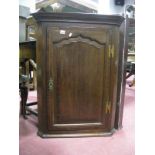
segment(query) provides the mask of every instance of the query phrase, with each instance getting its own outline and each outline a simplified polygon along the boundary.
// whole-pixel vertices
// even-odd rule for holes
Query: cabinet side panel
[[[119,27],[114,27],[112,33],[112,41],[111,45],[112,45],[111,51],[114,53],[112,57],[111,58],[111,82],[110,87],[111,85],[110,99],[113,104],[112,105],[111,119],[110,123],[111,121],[111,129],[115,128],[114,127],[115,117],[116,112],[117,96],[117,88],[118,76],[118,72],[119,56],[119,42],[120,44],[119,39]]]
[[[115,118],[115,128],[118,129],[122,128],[123,111],[124,105],[125,90],[126,82],[126,69],[127,53],[127,44],[128,40],[127,36],[128,26],[128,18],[126,18],[126,20],[121,24],[119,34],[120,32],[119,39],[119,67],[118,72],[117,95],[116,113]]]

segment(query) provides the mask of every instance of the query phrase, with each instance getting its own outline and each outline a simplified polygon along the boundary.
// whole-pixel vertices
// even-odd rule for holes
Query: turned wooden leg
[[[28,118],[26,116],[26,106],[28,95],[28,88],[26,86],[22,86],[20,89],[21,93],[21,114],[24,118],[24,119]]]
[[[126,79],[127,79],[135,73],[132,71],[130,72],[129,73],[126,77]]]

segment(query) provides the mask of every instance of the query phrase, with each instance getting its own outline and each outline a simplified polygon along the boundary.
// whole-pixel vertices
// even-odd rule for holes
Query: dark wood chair
[[[38,116],[38,112],[35,110],[31,108],[31,106],[36,105],[37,105],[37,102],[35,102],[27,103],[29,91],[29,82],[30,78],[29,78],[30,76],[28,75],[20,74],[19,79],[19,87],[20,91],[21,103],[20,101],[21,109],[21,114],[26,120],[27,116],[27,115],[32,114],[36,116]],[[34,61],[30,59],[31,60],[29,60],[24,63],[30,62],[33,67],[36,73],[36,68],[37,68],[35,63]],[[27,68],[25,69],[24,67],[24,71],[25,70],[29,70],[29,68],[27,69]],[[27,67],[27,65],[22,65],[25,66]],[[37,79],[35,78],[34,78],[35,80]],[[35,84],[36,86],[36,83]]]

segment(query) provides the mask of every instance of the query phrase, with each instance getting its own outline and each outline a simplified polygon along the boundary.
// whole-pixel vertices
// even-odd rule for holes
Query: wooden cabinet
[[[125,19],[120,16],[108,16],[91,14],[67,13],[40,13],[42,12],[33,14],[33,15],[37,22],[37,54],[38,76],[38,100],[39,134],[43,137],[63,137],[88,136],[109,135],[113,133],[115,126],[114,128],[116,113],[117,101],[120,96],[117,89],[121,82],[118,82],[118,71],[120,54],[123,49],[123,39],[119,39],[124,36],[120,29],[120,27]]]

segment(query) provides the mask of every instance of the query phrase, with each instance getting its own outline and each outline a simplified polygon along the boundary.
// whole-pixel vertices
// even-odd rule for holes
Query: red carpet
[[[134,135],[135,131],[134,126],[134,113],[135,115],[134,108],[135,110],[134,103],[135,91],[134,87],[131,88],[127,86],[126,89],[125,105],[124,109],[123,128],[115,133],[114,134],[113,136],[109,137],[98,137],[76,138],[59,138],[47,139],[43,139],[37,136],[37,119],[35,116],[31,116],[26,120],[24,120],[21,116],[20,119],[20,142],[19,146],[20,150],[20,155],[134,155],[135,153],[135,144]],[[35,95],[35,92],[34,94],[30,94],[29,98],[33,100],[33,102],[36,98],[32,95]]]

